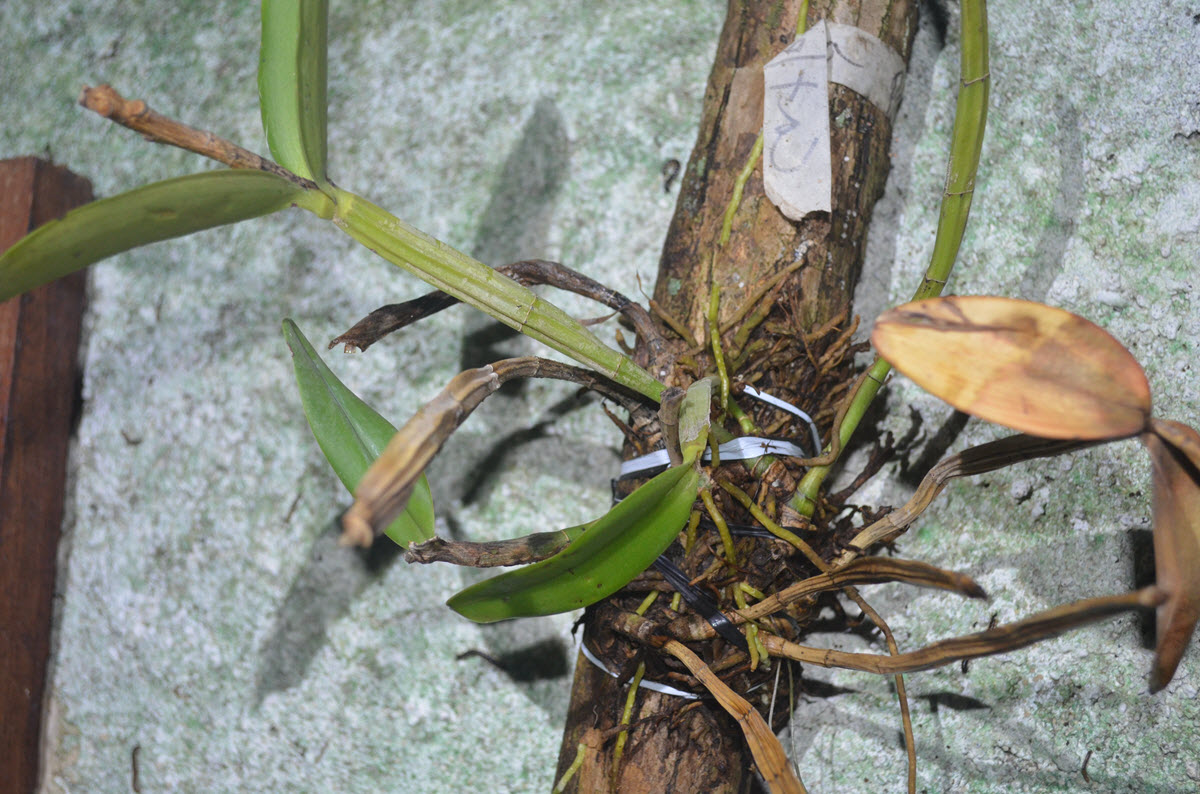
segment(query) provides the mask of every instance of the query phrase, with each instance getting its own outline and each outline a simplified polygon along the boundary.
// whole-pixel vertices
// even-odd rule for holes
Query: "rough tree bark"
[[[885,112],[843,86],[830,85],[834,210],[792,223],[765,197],[760,166],[748,180],[727,245],[717,244],[735,180],[747,161],[762,125],[763,65],[793,41],[800,0],[731,0],[708,84],[698,139],[688,165],[662,257],[654,298],[661,316],[670,316],[692,336],[689,340],[665,329],[675,356],[665,378],[670,385],[685,385],[708,371],[706,315],[712,284],[720,287],[722,328],[775,275],[792,270],[762,304],[770,313],[755,316],[748,336],[735,326],[721,336],[726,349],[746,377],[772,393],[806,406],[828,439],[836,401],[847,390],[850,371],[843,318],[859,276],[868,223],[889,171],[890,122]],[[688,701],[642,689],[637,694],[628,741],[614,777],[614,751],[630,677],[639,660],[647,662],[646,678],[679,678],[679,668],[614,630],[614,622],[640,602],[645,592],[620,593],[586,611],[584,642],[621,678],[612,678],[580,655],[556,774],[561,776],[584,746],[583,763],[571,780],[567,791],[680,792],[745,792],[753,785],[752,764],[738,725],[711,701]],[[809,26],[821,19],[854,25],[883,40],[907,61],[916,27],[916,0],[815,0],[808,13]],[[738,541],[750,558],[743,575],[771,588],[804,564],[779,560],[792,552],[773,541]],[[726,665],[722,678],[742,694],[763,676],[748,674],[745,658],[720,639],[692,646],[713,666]],[[743,473],[763,487],[743,489],[772,504],[795,484],[794,473],[779,465],[759,476]],[[700,576],[713,558],[690,554],[680,563],[690,577]],[[653,440],[654,422],[634,417],[635,447]],[[782,700],[775,707],[775,728],[780,728],[788,710]],[[754,417],[766,425],[772,417],[758,411]]]

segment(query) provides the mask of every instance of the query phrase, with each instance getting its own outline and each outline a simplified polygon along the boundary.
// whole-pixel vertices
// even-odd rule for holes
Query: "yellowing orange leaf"
[[[1157,585],[1168,594],[1167,601],[1158,607],[1156,654],[1150,680],[1151,691],[1158,691],[1169,683],[1186,650],[1200,616],[1200,467],[1200,437],[1194,429],[1178,423],[1154,419],[1153,432],[1144,434],[1143,439],[1151,455],[1154,491],[1154,527],[1153,531]]]
[[[1065,310],[1016,299],[977,296],[939,298],[910,303],[887,311],[878,318],[871,340],[881,356],[923,388],[966,413],[1033,435],[1057,439],[1088,440],[1126,437],[1143,431],[1150,416],[1151,402],[1148,382],[1139,364],[1125,348],[1102,328]]]

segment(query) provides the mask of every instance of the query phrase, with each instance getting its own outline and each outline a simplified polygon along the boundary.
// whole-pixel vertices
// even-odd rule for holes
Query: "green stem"
[[[628,726],[632,723],[632,713],[639,687],[645,672],[645,662],[640,660],[634,676],[630,683],[620,722],[621,727],[614,749],[612,767],[612,779],[615,783],[618,777],[624,750],[629,734]]]
[[[758,434],[758,429],[754,422],[752,417],[743,410],[734,400],[730,400],[728,404],[728,410],[730,415],[736,420],[743,435],[751,436]]]
[[[737,565],[736,553],[732,537],[726,521],[716,505],[709,488],[705,487],[699,490],[699,495],[711,519],[717,528],[724,547],[726,562],[732,567]]]
[[[795,35],[799,37],[805,34],[807,30],[807,18],[809,10],[809,0],[803,0],[798,13]]]
[[[924,277],[912,300],[920,300],[940,295],[955,263],[969,215],[986,123],[990,81],[986,8],[986,0],[963,0],[961,11],[961,73],[947,179],[943,194],[938,226],[933,253]],[[843,449],[849,440],[891,369],[890,365],[877,356],[870,369],[870,377],[857,391],[838,431]],[[812,516],[820,488],[831,465],[812,467],[804,476],[789,506],[805,515]]]
[[[553,794],[562,794],[565,790],[570,781],[582,766],[586,756],[587,745],[581,741],[578,745],[576,755],[572,763],[564,773],[556,785],[553,790]]]
[[[718,247],[723,248],[730,239],[733,221],[742,200],[745,186],[753,172],[762,154],[764,143],[764,135],[760,132],[755,142],[744,166],[735,181],[732,194],[723,217],[722,228]]]
[[[719,305],[719,286],[714,283],[711,289],[708,316],[708,322],[711,345],[718,373],[720,388],[720,405],[722,412],[728,412],[728,407],[730,403],[730,382],[721,345],[720,333],[718,325]]]
[[[504,275],[409,225],[360,196],[334,187],[335,207],[332,220],[340,228],[362,244],[394,264],[405,268],[438,289],[485,312],[490,316],[574,359],[620,384],[656,401],[660,399],[664,386],[622,354],[601,342],[577,321],[560,309]]]
[[[719,239],[718,248],[723,248],[730,239],[733,221],[742,200],[745,186],[755,169],[762,155],[764,144],[764,136],[760,131],[741,172],[735,180],[732,195],[724,213],[721,233]],[[804,0],[799,10],[795,34],[797,38],[805,34],[807,27],[807,19],[809,7],[809,0]]]

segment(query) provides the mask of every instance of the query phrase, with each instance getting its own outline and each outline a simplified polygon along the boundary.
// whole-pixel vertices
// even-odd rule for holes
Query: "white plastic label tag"
[[[831,211],[831,160],[827,86],[829,73],[827,30],[823,21],[811,29],[764,66],[763,163],[764,190],[769,199],[791,220],[800,220],[811,211]]]
[[[764,67],[763,164],[764,189],[769,199],[790,219],[799,220],[813,211],[831,211],[832,171],[830,142],[828,85],[831,81],[848,87],[894,117],[901,96],[905,71],[903,59],[882,41],[856,27],[820,21]]]

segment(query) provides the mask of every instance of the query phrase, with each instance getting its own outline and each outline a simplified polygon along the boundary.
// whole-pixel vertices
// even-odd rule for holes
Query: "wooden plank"
[[[41,719],[49,653],[57,550],[61,527],[67,456],[79,382],[77,358],[87,276],[81,271],[0,304],[0,716],[0,777],[7,792],[33,792],[38,784]],[[0,252],[7,249],[28,231],[92,199],[91,183],[66,169],[32,157],[0,161]]]

